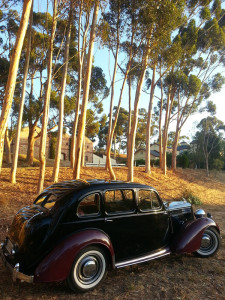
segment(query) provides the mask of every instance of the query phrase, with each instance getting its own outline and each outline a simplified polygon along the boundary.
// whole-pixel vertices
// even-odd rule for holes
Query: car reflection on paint
[[[51,185],[37,197],[33,205],[22,208],[15,216],[8,235],[2,244],[0,253],[6,265],[13,272],[13,280],[19,279],[28,282],[57,282],[66,280],[72,290],[88,291],[94,288],[103,281],[109,268],[115,269],[147,261],[173,253],[193,253],[201,257],[207,257],[212,255],[218,250],[220,243],[220,232],[218,226],[210,216],[206,217],[204,211],[200,209],[194,215],[191,204],[185,201],[163,202],[155,189],[147,185],[117,181],[106,182],[102,180],[73,180]]]

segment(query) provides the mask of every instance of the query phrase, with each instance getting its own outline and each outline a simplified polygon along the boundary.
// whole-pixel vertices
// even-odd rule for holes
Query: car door
[[[104,191],[105,215],[105,219],[104,230],[110,238],[114,249],[116,262],[130,258],[136,256],[136,247],[137,249],[136,239],[133,234],[135,230],[135,217],[137,214],[137,208],[135,200],[135,190],[131,189],[116,189]]]
[[[102,230],[104,226],[104,217],[102,207],[102,195],[101,191],[90,191],[85,194],[81,193],[81,195],[75,203],[69,208],[67,213],[62,221],[60,225],[62,233],[64,236],[78,231],[93,228]]]
[[[154,251],[163,247],[168,243],[169,231],[169,217],[167,212],[163,204],[156,191],[149,189],[139,189],[137,194],[138,198],[138,212],[136,220],[136,231],[138,231],[138,241],[140,252],[140,254],[149,252]]]

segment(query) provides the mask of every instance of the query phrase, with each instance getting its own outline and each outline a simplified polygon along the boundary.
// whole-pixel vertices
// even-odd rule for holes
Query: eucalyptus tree
[[[222,121],[219,120],[215,117],[208,117],[203,119],[199,122],[199,123],[197,127],[199,130],[196,134],[194,140],[194,144],[200,146],[204,156],[207,174],[209,177],[209,160],[211,155],[212,155],[216,148],[218,148],[221,140],[222,139],[221,130],[225,131],[225,127]]]
[[[16,78],[19,64],[20,56],[22,49],[23,43],[27,28],[31,9],[32,0],[24,0],[22,14],[18,31],[15,44],[12,55],[10,63],[9,75],[6,86],[4,99],[0,119],[0,170],[1,172],[2,160],[3,159],[4,141],[5,133],[8,119],[12,103],[14,92],[16,82]]]
[[[108,129],[107,146],[107,153],[106,168],[112,170],[110,156],[110,151],[112,143],[112,137],[111,133],[112,127],[113,109],[114,97],[115,82],[117,70],[118,66],[117,67],[118,61],[119,53],[121,42],[122,34],[124,26],[124,0],[109,0],[109,12],[103,14],[103,21],[102,26],[100,26],[101,37],[104,44],[112,51],[114,58],[114,65],[112,77],[111,82],[111,87],[110,105]]]
[[[137,38],[140,33],[139,26],[138,21],[139,23],[139,11],[140,1],[132,1],[132,3],[127,3],[126,1],[123,3],[124,7],[124,12],[126,19],[126,31],[124,30],[126,39],[123,43],[123,48],[126,48],[127,55],[127,59],[125,64],[125,68],[120,68],[123,74],[123,79],[120,92],[119,98],[115,115],[113,123],[110,134],[108,140],[106,152],[107,160],[107,166],[109,170],[110,176],[112,179],[116,179],[115,174],[112,168],[110,159],[111,147],[114,134],[120,110],[124,88],[126,83],[135,57],[138,53],[138,49],[143,49],[142,44],[142,40]],[[135,43],[138,42],[138,44]]]
[[[77,4],[77,9],[78,13],[77,20],[77,58],[78,66],[77,70],[78,74],[77,82],[76,99],[75,115],[74,117],[71,144],[70,159],[71,163],[71,167],[74,171],[75,164],[76,152],[77,132],[78,124],[80,109],[80,102],[82,94],[82,80],[84,76],[84,67],[85,59],[87,55],[86,50],[88,46],[88,35],[90,27],[91,18],[92,4],[92,0],[86,1],[81,0]]]
[[[29,129],[28,140],[27,155],[26,160],[29,165],[33,165],[34,153],[34,148],[35,142],[39,137],[39,133],[37,133],[36,128],[39,123],[43,110],[43,102],[44,78],[44,74],[46,70],[47,64],[46,62],[47,58],[47,51],[49,44],[49,38],[50,30],[47,26],[51,25],[52,20],[52,16],[50,14],[38,13],[33,12],[33,24],[31,32],[31,50],[29,54],[29,67],[28,71],[30,86],[30,90],[25,98],[23,117],[24,124],[27,124]],[[37,84],[39,78],[39,92],[35,87]],[[47,17],[48,21],[49,22],[45,22]],[[25,68],[25,64],[23,67]]]
[[[13,155],[13,160],[10,177],[10,182],[12,183],[16,183],[16,173],[18,160],[19,148],[20,135],[22,124],[23,113],[24,107],[25,98],[26,90],[26,86],[28,73],[30,56],[31,46],[32,27],[33,5],[33,1],[32,3],[32,7],[30,13],[29,25],[27,37],[27,44],[26,57],[25,61],[23,79],[22,88],[22,92],[19,110],[17,129],[16,133],[14,150]]]
[[[80,117],[79,128],[77,138],[75,156],[75,162],[74,166],[73,173],[74,178],[79,179],[80,177],[80,170],[82,154],[82,148],[84,140],[85,132],[86,116],[87,108],[89,93],[89,88],[91,76],[92,63],[93,55],[94,43],[96,32],[96,27],[99,8],[99,0],[95,0],[93,4],[93,13],[92,20],[91,29],[89,37],[89,45],[88,49],[87,62],[84,79],[83,86],[83,95],[81,109],[81,113]]]
[[[201,11],[200,17],[202,22],[198,27],[195,24],[194,20],[191,20],[188,27],[181,28],[179,33],[181,40],[183,50],[183,54],[177,66],[183,74],[184,81],[179,84],[176,94],[176,132],[173,146],[172,165],[172,169],[176,170],[176,159],[177,147],[179,139],[180,131],[190,115],[200,110],[201,111],[203,106],[207,107],[207,103],[206,100],[210,97],[211,93],[220,91],[221,87],[225,82],[223,76],[219,73],[215,74],[216,69],[222,65],[222,58],[220,53],[225,51],[225,32],[224,28],[220,22],[220,18],[223,17],[223,13],[219,8],[220,1],[217,1],[217,9],[215,9],[215,4],[212,6],[211,15],[205,6]],[[187,49],[192,45],[193,50],[188,52]],[[204,26],[200,27],[202,23]]]
[[[137,85],[134,106],[134,120],[132,123],[132,125],[129,143],[128,164],[128,180],[133,180],[133,172],[134,150],[134,144],[137,126],[138,106],[141,93],[141,90],[146,70],[150,59],[158,45],[168,39],[169,33],[179,25],[182,19],[182,15],[184,7],[185,1],[165,1],[158,3],[148,1],[143,3],[140,7],[140,16],[139,25],[141,30],[140,32],[144,34],[143,45],[144,50],[140,56],[141,72]],[[148,123],[148,128],[150,133],[150,122]],[[172,14],[175,18],[170,18]],[[151,104],[150,106],[150,112],[151,110]],[[151,117],[149,115],[149,121]],[[148,142],[149,144],[150,138]]]
[[[68,66],[69,52],[71,30],[73,15],[74,4],[72,0],[70,2],[68,21],[66,30],[65,41],[64,59],[63,63],[63,67],[62,78],[60,94],[59,109],[59,121],[58,130],[57,143],[57,147],[52,178],[53,176],[53,182],[57,182],[58,181],[58,177],[60,162],[61,154],[62,142],[63,130],[64,108],[64,98],[66,86],[66,82]]]
[[[151,173],[150,156],[150,148],[151,126],[152,112],[153,106],[154,92],[157,85],[161,80],[163,75],[166,73],[170,66],[174,64],[174,59],[169,61],[166,65],[163,73],[158,72],[158,79],[156,76],[156,68],[161,69],[162,61],[162,56],[163,54],[171,43],[171,35],[185,20],[184,16],[185,2],[183,1],[170,1],[164,3],[155,9],[151,11],[151,21],[154,27],[152,34],[151,47],[150,61],[149,65],[152,71],[152,76],[150,82],[150,90],[148,112],[148,118],[146,132],[146,154],[145,173]],[[173,15],[173,18],[170,16]]]
[[[57,22],[58,12],[57,13],[58,5],[58,1],[54,0],[53,9],[53,16],[49,49],[48,51],[47,68],[47,78],[44,103],[43,111],[42,126],[41,136],[40,143],[39,153],[40,167],[38,185],[38,193],[40,193],[43,189],[44,179],[45,173],[46,157],[46,146],[47,132],[47,128],[49,109],[50,96],[51,92],[52,70],[53,49],[53,45],[55,34]]]

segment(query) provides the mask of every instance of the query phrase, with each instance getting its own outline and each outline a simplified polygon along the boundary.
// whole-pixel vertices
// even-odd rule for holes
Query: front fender
[[[216,227],[219,233],[219,229],[216,223],[212,219],[208,218],[200,218],[186,224],[183,228],[178,234],[173,241],[171,245],[171,251],[175,253],[191,253],[199,249],[201,244],[202,236],[204,232],[208,227],[213,226],[211,227]]]
[[[62,241],[45,257],[43,261],[39,264],[34,273],[34,282],[57,282],[65,280],[68,276],[73,262],[76,256],[83,248],[92,244],[101,245],[107,248],[111,256],[113,268],[115,264],[115,257],[113,247],[109,238],[105,233],[99,230],[93,229],[89,229],[82,231],[78,232],[68,237]]]

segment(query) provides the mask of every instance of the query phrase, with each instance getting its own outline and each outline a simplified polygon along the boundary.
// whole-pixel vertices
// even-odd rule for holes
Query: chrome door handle
[[[105,222],[113,222],[113,220],[111,219],[105,219]]]

